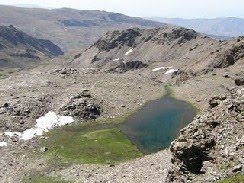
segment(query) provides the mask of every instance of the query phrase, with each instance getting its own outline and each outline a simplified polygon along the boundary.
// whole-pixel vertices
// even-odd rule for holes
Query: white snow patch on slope
[[[178,71],[178,69],[170,69],[164,73],[166,74],[170,74],[176,72],[174,71]]]
[[[48,113],[36,120],[36,124],[34,128],[31,128],[24,131],[22,133],[18,132],[5,132],[4,134],[11,137],[13,136],[17,136],[22,140],[29,140],[37,136],[39,136],[43,135],[44,132],[48,132],[49,130],[54,128],[57,127],[63,126],[70,123],[74,122],[74,119],[70,116],[60,116],[55,113],[50,111]]]
[[[7,145],[7,143],[5,142],[0,142],[0,147],[6,147]]]
[[[4,132],[5,135],[10,137],[17,136],[21,136],[21,132]]]
[[[165,69],[165,67],[160,67],[152,69],[153,72],[158,71],[162,69]]]
[[[126,56],[133,52],[133,48],[130,48],[132,49],[128,49],[130,50],[125,53]]]
[[[121,58],[117,58],[112,61],[119,61],[120,59]]]
[[[171,69],[172,67],[173,66],[169,67],[159,67],[152,69],[153,72],[158,71],[164,69]]]

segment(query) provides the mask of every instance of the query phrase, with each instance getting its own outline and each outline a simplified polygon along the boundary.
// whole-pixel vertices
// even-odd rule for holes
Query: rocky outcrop
[[[69,102],[62,107],[60,109],[60,114],[67,116],[71,116],[79,120],[81,120],[96,119],[101,113],[101,108],[91,96],[90,91],[88,90],[83,90],[82,92],[77,95],[72,97]]]
[[[145,68],[149,66],[141,61],[129,61],[127,62],[123,62],[119,63],[119,65],[114,68],[110,69],[109,68],[109,72],[113,72],[122,73],[126,72],[130,70],[135,70]]]
[[[105,36],[98,40],[94,45],[95,46],[99,49],[100,53],[102,51],[107,51],[107,52],[117,47],[126,45],[129,47],[134,47],[135,45],[135,41],[136,37],[140,36],[141,34],[139,29],[126,29],[128,30],[120,31],[122,32],[118,31],[108,32]]]
[[[239,86],[244,85],[244,78],[243,77],[241,78],[236,78],[235,80],[235,84]]]
[[[63,68],[61,69],[57,69],[53,71],[51,71],[51,74],[58,75],[63,78],[69,77],[69,76],[78,74],[79,73],[77,69],[73,68]]]
[[[231,65],[235,64],[235,62],[236,62],[242,58],[244,58],[244,39],[239,38],[239,42],[238,40],[236,44],[229,49],[225,50],[224,52],[220,52],[217,56],[217,58],[215,62],[213,63],[213,67],[216,68],[225,68]]]
[[[244,105],[243,101],[244,97],[244,90],[235,88],[230,90],[230,94],[226,96],[220,96],[214,97],[209,101],[210,107],[208,111],[202,115],[197,116],[193,122],[181,131],[179,138],[173,142],[170,148],[173,156],[172,161],[174,165],[169,174],[168,181],[171,182],[198,182],[196,181],[212,182],[222,178],[227,177],[239,172],[243,172],[244,160],[243,152],[244,148],[244,135],[243,131],[244,125]]]
[[[244,85],[244,71],[241,72],[237,74],[235,79],[235,83],[237,86],[241,86]]]
[[[173,79],[174,83],[179,84],[188,80],[191,78],[196,76],[196,72],[195,74],[192,70],[188,71],[179,70],[177,71],[173,73],[172,72],[171,78]]]
[[[4,129],[4,131],[8,130],[15,131],[22,131],[33,126],[35,120],[42,116],[51,110],[52,106],[51,105],[52,96],[44,96],[42,97],[25,97],[24,100],[21,100],[17,97],[11,101],[7,102],[1,104],[0,109],[0,124],[4,125],[0,127]]]
[[[178,41],[179,45],[181,43],[185,43],[183,42],[189,41],[193,39],[197,39],[196,38],[199,34],[195,31],[191,29],[180,28],[176,28],[171,31],[173,32],[167,33],[166,33],[162,36],[166,38],[167,38],[167,39],[172,41],[173,40],[179,39]]]

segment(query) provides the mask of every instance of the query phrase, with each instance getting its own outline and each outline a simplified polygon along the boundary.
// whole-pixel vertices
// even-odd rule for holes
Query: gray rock
[[[242,165],[240,163],[238,166],[237,164],[234,168],[233,166],[232,172],[237,173],[235,172],[240,172],[242,169]]]

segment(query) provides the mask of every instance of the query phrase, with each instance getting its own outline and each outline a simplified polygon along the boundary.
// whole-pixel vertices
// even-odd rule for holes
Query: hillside
[[[60,55],[64,54],[63,53],[59,47],[54,44],[50,41],[49,40],[37,39],[28,35],[12,26],[0,26],[0,68],[4,68],[15,67],[13,68],[22,67],[27,67],[28,65],[29,64],[38,62],[43,59],[48,58],[54,57]]]
[[[226,38],[242,36],[244,35],[244,19],[231,17],[227,18],[206,19],[192,19],[172,18],[160,18],[154,17],[156,18],[147,18],[159,22],[166,23],[181,26],[188,28],[193,29],[199,32],[214,36],[218,36],[219,38],[226,39]]]
[[[13,25],[32,36],[42,39],[46,39],[50,40],[59,46],[65,51],[72,49],[83,48],[90,45],[106,32],[110,30],[120,29],[124,29],[132,27],[150,28],[157,27],[165,25],[164,24],[142,19],[140,18],[135,18],[116,13],[112,13],[103,11],[92,11],[70,9],[66,8],[49,10],[47,9],[30,8],[26,8],[7,6],[0,6],[0,19],[1,25]]]
[[[165,28],[151,29],[129,29],[125,31],[119,31],[109,32],[90,47],[80,54],[75,57],[73,64],[78,64],[82,66],[86,65],[87,66],[91,65],[110,72],[124,72],[128,70],[144,67],[154,68],[161,67],[171,67],[176,70],[181,69],[190,72],[194,71],[196,75],[199,74],[211,71],[215,68],[224,68],[234,64],[237,61],[243,58],[243,43],[244,41],[242,37],[228,41],[219,41],[198,33],[191,29],[187,29],[178,27],[163,27]]]

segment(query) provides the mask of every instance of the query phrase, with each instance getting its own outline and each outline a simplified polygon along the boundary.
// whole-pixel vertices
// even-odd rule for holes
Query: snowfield
[[[10,137],[14,136],[18,136],[20,140],[29,140],[37,136],[42,136],[43,134],[43,133],[47,132],[52,129],[56,127],[64,126],[64,125],[72,123],[74,121],[73,117],[69,116],[60,116],[55,113],[56,112],[48,112],[48,113],[36,120],[36,124],[34,128],[31,128],[26,130],[21,133],[22,132],[6,132],[4,133],[5,135]]]
[[[112,61],[116,61],[115,62],[120,60],[120,58],[117,58]]]
[[[160,67],[152,69],[153,72],[158,71],[166,68],[164,67]]]
[[[179,70],[177,69],[170,69],[164,73],[167,75],[168,74],[171,74]]]
[[[5,142],[0,142],[0,147],[6,147],[7,145],[7,143]]]

